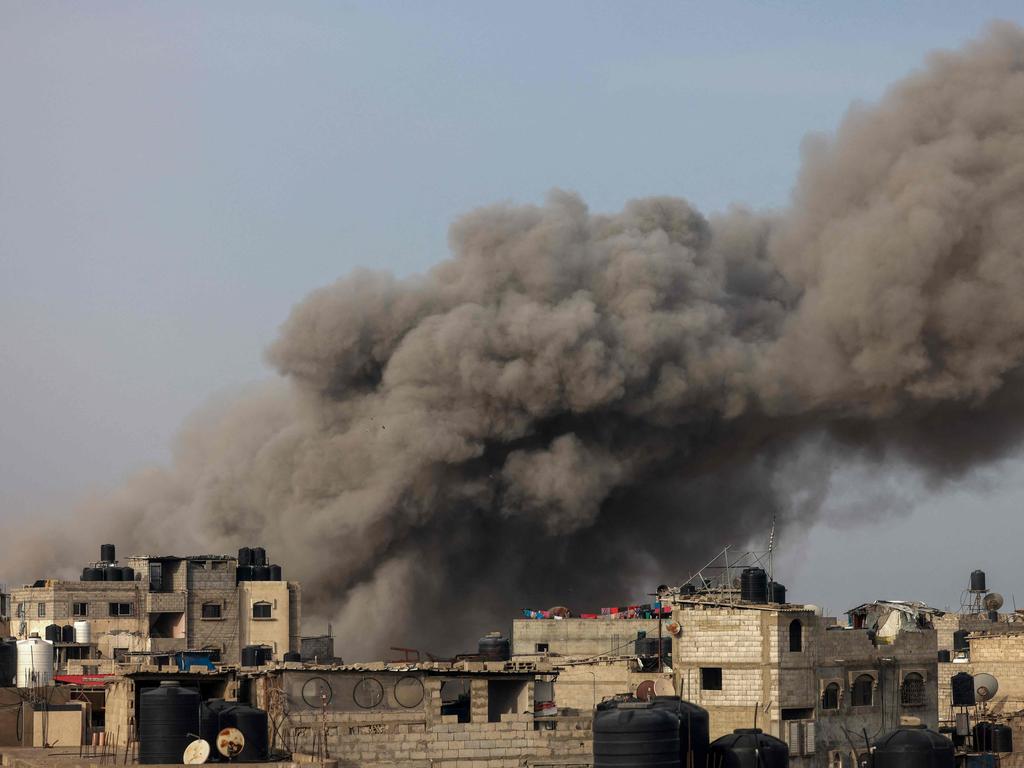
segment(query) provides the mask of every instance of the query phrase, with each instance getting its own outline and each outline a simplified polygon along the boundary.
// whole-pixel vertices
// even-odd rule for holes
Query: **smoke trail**
[[[440,650],[465,648],[477,632],[502,624],[522,604],[596,606],[634,597],[637,586],[684,574],[687,558],[768,519],[774,509],[793,525],[812,520],[820,495],[813,489],[797,504],[778,478],[809,439],[819,441],[817,483],[825,482],[832,457],[909,461],[938,476],[964,471],[1019,444],[1023,424],[1020,382],[1024,343],[1024,81],[1024,30],[1001,23],[960,52],[933,55],[924,70],[895,85],[876,106],[852,108],[834,138],[809,138],[791,208],[771,218],[739,209],[708,219],[678,198],[637,199],[614,215],[592,214],[577,196],[556,190],[543,206],[492,206],[464,216],[450,228],[451,258],[412,280],[362,270],[312,294],[295,308],[267,356],[286,381],[195,417],[181,434],[172,467],[141,474],[103,504],[104,513],[138,549],[264,543],[304,585],[306,615],[339,616],[343,652],[349,656],[379,654],[389,641]]]

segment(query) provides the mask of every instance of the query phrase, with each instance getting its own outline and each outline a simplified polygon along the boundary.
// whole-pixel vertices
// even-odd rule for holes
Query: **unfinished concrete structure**
[[[298,583],[283,581],[236,581],[237,559],[232,555],[148,556],[132,556],[126,560],[133,573],[133,580],[43,580],[12,590],[11,599],[15,614],[13,633],[19,638],[45,634],[48,625],[88,624],[88,639],[57,643],[60,670],[73,673],[113,672],[115,663],[133,655],[166,656],[191,649],[213,652],[223,664],[239,663],[241,648],[249,644],[266,644],[275,660],[300,646],[301,591]]]
[[[466,766],[481,768],[518,768],[523,765],[590,765],[592,758],[591,713],[567,717],[536,717],[534,711],[537,687],[550,683],[556,673],[545,665],[489,662],[460,662],[456,663],[380,664],[336,666],[284,664],[240,677],[240,697],[270,714],[273,748],[283,748],[300,760],[336,759],[341,764],[371,767],[400,764],[418,768]]]
[[[893,634],[880,641],[876,626],[844,627],[808,606],[775,604],[723,603],[703,596],[677,596],[672,621],[678,626],[673,647],[673,668],[677,694],[708,709],[713,738],[743,727],[759,727],[789,743],[793,766],[853,766],[856,746],[846,733],[865,730],[874,736],[898,725],[905,716],[933,726],[937,726],[937,664],[935,631],[925,622],[908,627],[896,622]],[[888,612],[880,609],[877,615],[888,617]]]

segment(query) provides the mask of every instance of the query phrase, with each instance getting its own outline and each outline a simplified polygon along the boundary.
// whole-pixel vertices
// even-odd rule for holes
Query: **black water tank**
[[[748,602],[763,603],[767,602],[767,587],[768,581],[766,572],[760,568],[745,568],[741,574],[741,599]]]
[[[64,625],[61,629],[61,638],[63,643],[75,643],[75,630],[73,625]]]
[[[60,626],[55,624],[50,624],[45,627],[44,633],[44,637],[47,641],[60,644],[62,635]]]
[[[270,581],[270,568],[265,565],[256,565],[252,567],[252,580],[257,581]]]
[[[17,672],[17,647],[16,640],[12,638],[0,639],[0,687],[9,687],[13,685]]]
[[[953,633],[953,649],[956,651],[967,651],[969,648],[968,631],[964,630],[958,630]]]
[[[651,706],[673,712],[680,718],[679,735],[681,765],[703,768],[707,763],[707,757],[709,746],[709,714],[704,708],[674,696],[656,696],[651,699]],[[689,755],[692,751],[692,762]]]
[[[112,563],[116,561],[116,552],[114,544],[102,544],[100,548],[100,562]]]
[[[283,656],[283,661],[288,662],[301,662],[301,653],[293,651],[288,651]]]
[[[975,751],[1004,753],[1013,751],[1012,740],[1012,729],[1007,725],[999,723],[982,722],[976,724],[973,729]]]
[[[478,653],[485,661],[506,661],[510,659],[510,644],[509,640],[498,633],[492,633],[481,638],[478,643]]]
[[[882,736],[876,740],[873,755],[873,768],[955,768],[954,744],[946,737],[934,731],[929,730],[923,725],[918,726],[904,726]]]
[[[937,659],[939,663],[951,663],[951,654],[949,650],[938,650],[938,657]]]
[[[980,570],[974,570],[970,576],[970,591],[977,592],[986,592],[986,577],[984,572]]]
[[[990,622],[994,623],[998,623],[1000,619],[999,612],[996,610],[988,611],[987,616]]]
[[[236,567],[236,583],[246,581],[254,581],[254,567],[250,565]]]
[[[268,718],[266,712],[244,704],[219,700],[211,700],[207,706],[203,724],[204,734],[210,729],[214,735],[225,728],[237,728],[244,735],[244,749],[232,762],[260,762],[266,760],[269,751],[268,730]]]
[[[263,566],[267,565],[266,550],[262,547],[254,547],[252,550],[252,565],[257,566]]]
[[[786,604],[786,590],[785,586],[775,581],[768,582],[768,599],[769,603]]]
[[[104,581],[123,581],[123,569],[117,566],[106,566],[104,569]]]
[[[140,693],[138,730],[139,738],[139,764],[182,764],[184,750],[200,731],[201,697],[197,690],[181,687],[177,681],[165,681],[155,688]]]
[[[676,768],[680,767],[679,719],[673,712],[649,704],[633,703],[621,703],[615,707],[596,711],[593,722],[593,768],[625,768],[633,766],[641,767]]]
[[[964,672],[951,676],[951,689],[952,705],[956,707],[963,707],[976,706],[974,679],[973,676]]]
[[[121,568],[123,581],[135,581],[135,572],[133,567],[125,566]]]
[[[242,547],[238,549],[237,564],[239,566],[248,566],[252,565],[252,550],[248,547]]]
[[[104,571],[102,568],[92,567],[87,567],[83,569],[81,580],[90,582],[95,581],[102,581],[104,577]]]
[[[786,743],[755,728],[735,730],[733,734],[723,736],[711,743],[709,749],[709,764],[717,768],[787,768],[789,763],[789,750]]]
[[[262,646],[256,645],[250,645],[242,648],[241,653],[241,666],[246,667],[255,667],[262,665],[264,652]]]
[[[280,565],[273,564],[269,566],[270,573],[269,580],[278,582],[282,580],[283,573],[282,568]]]

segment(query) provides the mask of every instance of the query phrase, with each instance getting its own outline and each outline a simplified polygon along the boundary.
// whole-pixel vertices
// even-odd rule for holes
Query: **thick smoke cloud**
[[[341,653],[353,657],[382,654],[390,643],[447,651],[470,648],[477,633],[505,625],[519,607],[567,604],[586,609],[633,600],[658,582],[678,577],[720,544],[764,533],[773,511],[792,526],[812,521],[834,462],[904,460],[942,478],[1004,453],[1021,439],[1024,297],[1024,30],[1003,23],[960,52],[935,54],[924,69],[894,86],[877,106],[852,108],[834,137],[810,138],[791,207],[770,217],[739,209],[707,219],[680,198],[636,199],[615,215],[593,214],[575,194],[555,190],[543,206],[493,206],[465,215],[450,228],[451,258],[420,277],[404,279],[363,270],[315,292],[295,308],[267,355],[284,380],[194,416],[179,438],[173,466],[135,477],[111,498],[94,503],[110,526],[95,535],[148,551],[261,543],[304,585],[305,618],[335,619]],[[81,559],[85,542],[49,542]],[[792,477],[807,480],[797,494]]]

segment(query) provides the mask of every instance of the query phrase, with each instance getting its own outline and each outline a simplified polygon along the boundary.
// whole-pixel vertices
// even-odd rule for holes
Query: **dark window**
[[[37,605],[37,611],[38,617],[46,617],[46,604],[40,601]]]
[[[150,591],[162,591],[163,587],[163,564],[158,562],[151,562],[149,566],[150,582]]]
[[[851,706],[871,706],[873,703],[873,694],[874,680],[872,676],[867,674],[862,674],[856,678],[853,684],[851,692]]]
[[[828,684],[823,691],[821,708],[824,710],[838,710],[839,704],[840,686],[834,682]]]
[[[252,604],[252,617],[258,619],[270,619],[272,616],[272,608],[271,603],[263,601]]]
[[[72,604],[72,615],[75,617],[82,617],[87,616],[87,603],[83,602],[76,602]]]
[[[221,605],[216,603],[205,603],[202,605],[201,614],[203,619],[217,619],[221,618]]]
[[[109,603],[109,614],[111,617],[124,616],[132,616],[132,603]]]
[[[722,668],[701,667],[700,669],[701,677],[701,690],[722,690]]]
[[[789,626],[789,648],[790,652],[802,652],[802,624],[799,619],[794,619]]]
[[[908,673],[904,678],[901,690],[901,703],[905,706],[923,706],[925,702],[925,690],[923,676],[917,673]]]
[[[540,653],[547,653],[549,650],[549,643],[536,643],[535,646],[535,652]]]

